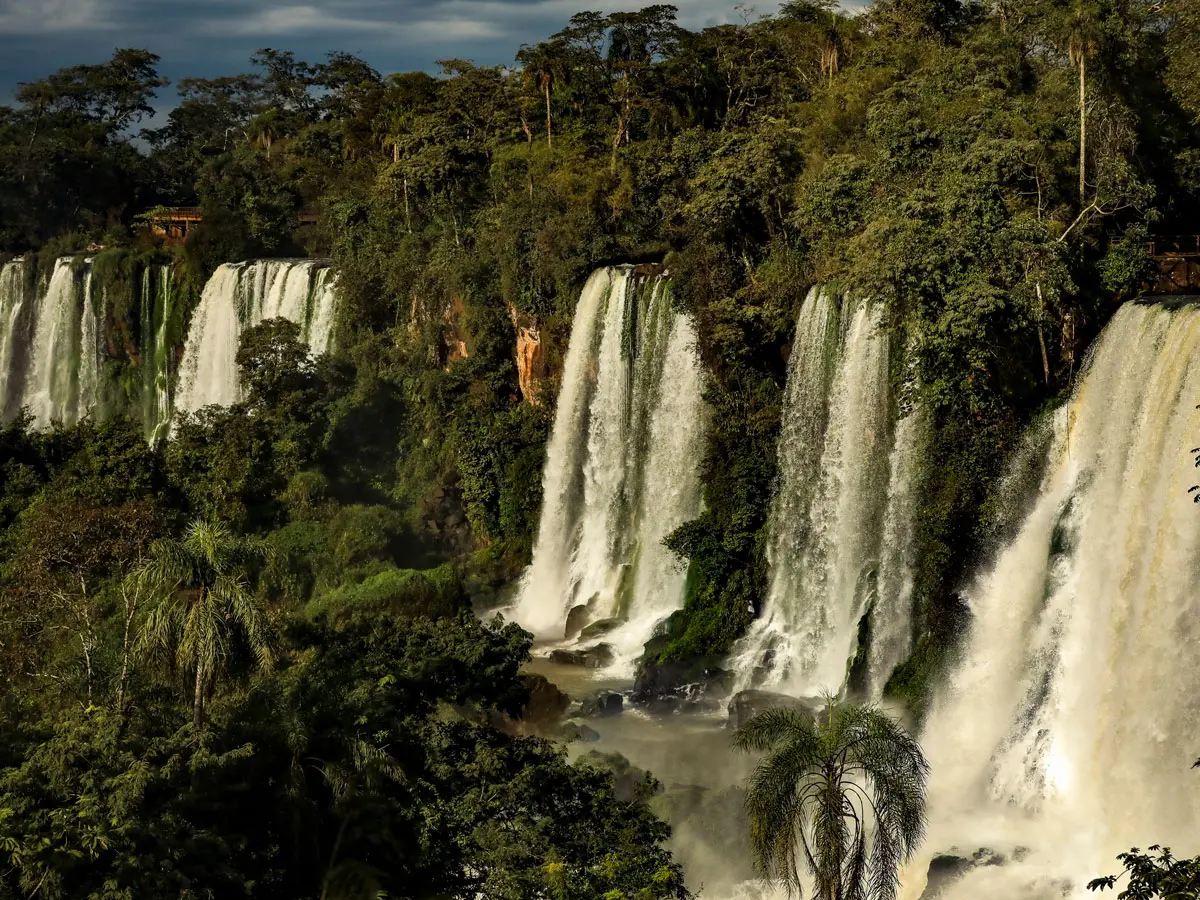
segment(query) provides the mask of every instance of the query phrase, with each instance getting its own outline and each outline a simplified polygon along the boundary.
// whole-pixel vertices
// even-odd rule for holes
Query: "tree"
[[[650,72],[655,62],[671,55],[678,47],[681,30],[676,23],[677,8],[671,5],[650,5],[637,12],[611,14],[606,20],[609,42],[606,60],[608,68],[618,87],[617,122],[612,148],[612,160],[614,167],[620,145],[631,140],[632,114],[637,102],[643,100]]]
[[[271,641],[267,622],[255,598],[250,594],[244,565],[267,555],[262,543],[237,536],[224,526],[214,522],[196,521],[190,525],[183,540],[159,540],[152,545],[148,562],[133,574],[133,580],[145,580],[154,606],[143,625],[140,640],[142,649],[168,651],[181,671],[194,673],[193,724],[198,728],[203,719],[205,696],[235,654],[234,640],[241,636],[260,667],[266,668],[272,661]]]
[[[790,893],[803,894],[804,864],[817,900],[889,900],[897,894],[899,866],[909,859],[924,837],[924,804],[928,766],[917,743],[892,719],[874,707],[839,704],[831,699],[828,708],[815,719],[799,709],[772,709],[758,714],[735,734],[735,746],[741,750],[767,753],[752,777],[746,802],[756,863],[767,877],[783,882]]]
[[[546,112],[547,146],[552,148],[552,119],[551,92],[553,88],[567,77],[569,71],[565,59],[566,47],[562,41],[542,42],[534,47],[523,47],[517,55],[517,60],[523,64],[522,74],[527,84],[537,87],[544,95]]]
[[[1100,877],[1089,882],[1088,889],[1092,891],[1102,891],[1115,888],[1120,877],[1128,875],[1127,887],[1118,895],[1118,900],[1153,900],[1158,897],[1167,900],[1195,900],[1200,897],[1200,857],[1189,859],[1179,859],[1173,856],[1170,848],[1152,844],[1144,854],[1137,847],[1117,857],[1124,869],[1122,875]],[[1192,769],[1200,768],[1200,759],[1193,764]]]
[[[1078,105],[1080,126],[1079,175],[1079,198],[1081,207],[1086,206],[1087,103],[1087,58],[1095,52],[1097,46],[1096,9],[1082,0],[1077,0],[1062,26],[1062,35],[1069,60],[1079,70],[1079,101]]]
[[[1129,878],[1126,888],[1118,895],[1118,900],[1152,900],[1159,897],[1168,900],[1194,900],[1200,896],[1200,858],[1190,859],[1176,859],[1168,848],[1152,845],[1147,853],[1142,853],[1136,848],[1117,857]],[[1093,891],[1102,891],[1115,888],[1120,876],[1107,876],[1089,881],[1088,888]]]
[[[1166,79],[1168,85],[1176,95],[1181,103],[1193,116],[1195,121],[1200,123],[1200,8],[1187,0],[1175,0],[1167,5],[1172,19],[1166,42],[1169,61]]]

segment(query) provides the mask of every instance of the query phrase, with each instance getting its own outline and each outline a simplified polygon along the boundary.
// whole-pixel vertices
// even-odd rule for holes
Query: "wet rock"
[[[583,629],[587,625],[589,612],[589,607],[585,604],[581,604],[572,608],[567,615],[564,636],[564,640],[570,640],[575,638]]]
[[[822,700],[806,698],[797,698],[786,695],[760,690],[745,690],[739,692],[732,697],[727,707],[728,716],[727,726],[732,729],[740,729],[758,713],[765,710],[775,708],[794,709],[814,715],[825,706]]]
[[[957,848],[951,848],[948,852],[936,856],[931,860],[928,870],[926,886],[921,896],[921,900],[932,900],[942,895],[946,888],[964,876],[968,872],[979,867],[1004,865],[1007,860],[1003,855],[986,848],[980,848],[969,856],[963,856]]]
[[[534,674],[523,674],[521,678],[529,689],[529,698],[521,710],[520,719],[528,725],[541,729],[548,728],[561,719],[570,704],[570,697],[542,675]]]
[[[719,698],[727,695],[732,686],[732,674],[721,669],[709,660],[685,660],[666,663],[647,663],[639,670],[631,700],[654,714],[668,714],[676,712],[696,712],[719,709]]]
[[[580,640],[592,640],[603,636],[611,632],[621,624],[620,620],[611,618],[609,619],[602,619],[584,626],[579,633]]]
[[[577,715],[584,718],[599,717],[618,715],[624,710],[624,699],[621,694],[610,691],[599,691],[581,699]]]
[[[599,644],[591,648],[583,649],[555,649],[549,655],[549,660],[555,664],[599,669],[609,665],[613,662],[614,656],[611,646],[604,644]]]

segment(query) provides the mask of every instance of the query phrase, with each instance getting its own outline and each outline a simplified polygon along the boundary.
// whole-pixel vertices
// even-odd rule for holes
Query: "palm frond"
[[[756,863],[766,877],[783,882],[790,895],[803,891],[799,862],[804,862],[817,896],[851,900],[895,900],[900,865],[909,860],[925,835],[924,800],[929,768],[917,744],[900,725],[875,707],[842,704],[829,697],[827,709],[814,720],[800,711],[779,709],[762,712],[736,733],[734,743],[739,749],[767,753],[751,777],[746,803]]]

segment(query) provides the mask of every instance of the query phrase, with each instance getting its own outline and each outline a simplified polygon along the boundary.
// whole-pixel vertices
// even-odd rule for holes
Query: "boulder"
[[[600,734],[588,726],[582,723],[572,721],[568,721],[562,726],[560,734],[563,739],[569,742],[577,741],[586,743],[591,742],[595,742],[600,740]]]
[[[545,729],[560,720],[570,704],[570,698],[543,675],[526,673],[520,677],[529,689],[529,698],[523,707],[520,716],[521,721],[534,728]]]
[[[572,640],[581,632],[588,623],[589,609],[586,604],[580,604],[572,608],[567,615],[564,636],[564,640]]]
[[[739,692],[732,697],[727,707],[728,716],[727,726],[735,730],[744,726],[753,716],[762,711],[775,708],[793,709],[805,712],[813,716],[825,706],[824,701],[810,698],[797,698],[782,694],[759,690],[745,690]]]
[[[613,663],[614,656],[611,646],[604,644],[599,644],[593,647],[585,649],[555,649],[549,655],[549,660],[554,664],[600,669]]]
[[[601,637],[611,632],[621,624],[620,620],[611,618],[609,619],[601,619],[586,625],[580,630],[579,635],[580,640],[588,641]]]
[[[636,678],[631,701],[655,714],[670,714],[676,712],[694,712],[713,711],[720,708],[719,698],[727,695],[732,686],[732,674],[723,670],[707,659],[664,663],[647,663],[642,666]]]
[[[623,711],[624,699],[621,694],[610,691],[602,690],[585,697],[581,701],[576,715],[586,718],[618,715]]]

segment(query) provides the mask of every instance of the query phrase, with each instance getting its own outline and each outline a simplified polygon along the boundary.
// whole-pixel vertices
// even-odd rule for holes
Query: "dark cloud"
[[[37,78],[68,64],[103,61],[115,47],[143,47],[162,56],[162,74],[174,80],[190,75],[211,76],[247,70],[249,56],[261,46],[294,50],[301,58],[316,60],[335,50],[359,54],[383,73],[416,69],[436,70],[435,59],[450,57],[468,58],[483,64],[509,63],[520,44],[539,40],[563,27],[572,15],[582,9],[616,10],[646,6],[644,0],[621,2],[578,0],[0,0],[0,98],[11,95],[18,82]],[[676,0],[682,24],[692,28],[740,19],[735,0]],[[747,3],[763,14],[778,9],[778,0]],[[170,88],[161,100],[169,105]]]

